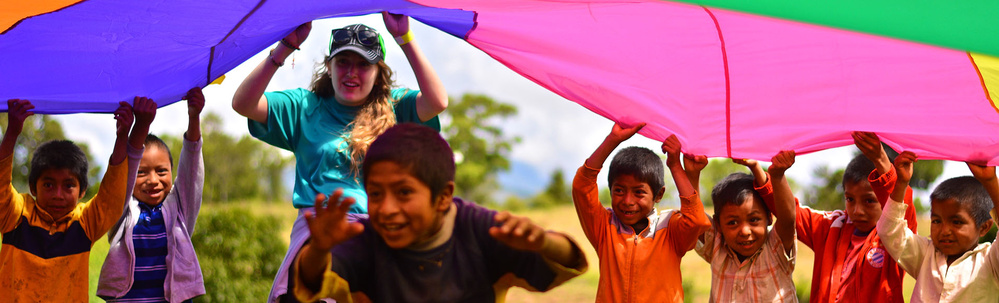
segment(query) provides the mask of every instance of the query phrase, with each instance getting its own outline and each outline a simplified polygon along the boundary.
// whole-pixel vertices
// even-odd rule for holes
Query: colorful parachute
[[[205,85],[286,35],[297,25],[313,19],[368,14],[386,10],[407,15],[467,41],[529,79],[605,117],[625,123],[649,122],[642,134],[658,141],[675,132],[690,152],[717,156],[767,159],[782,148],[804,153],[850,144],[850,130],[874,131],[897,150],[912,150],[924,158],[981,161],[999,165],[999,58],[999,39],[988,39],[999,2],[974,0],[921,3],[848,0],[789,4],[785,1],[698,1],[694,4],[659,1],[444,0],[302,1],[179,0],[165,1],[90,0],[86,1],[4,1],[0,6],[0,97],[32,99],[41,113],[111,112],[118,102],[139,94],[159,100],[177,100],[192,86]],[[938,45],[934,46],[857,32],[866,32]]]

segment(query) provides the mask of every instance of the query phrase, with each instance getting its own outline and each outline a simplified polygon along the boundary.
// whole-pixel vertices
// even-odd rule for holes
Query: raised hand
[[[34,115],[32,111],[35,107],[29,100],[15,99],[10,99],[8,102],[8,121],[7,133],[14,135],[15,137],[20,134],[23,128],[23,124],[27,117]]]
[[[132,106],[126,102],[122,101],[123,102],[119,102],[119,107],[113,114],[116,121],[116,134],[118,138],[127,138],[130,129],[134,121],[134,117],[133,110]]]
[[[794,164],[795,160],[795,152],[792,150],[784,150],[781,151],[771,159],[772,164],[769,169],[770,175],[774,178],[783,178],[786,171],[788,169]]]
[[[490,235],[499,241],[515,249],[538,252],[543,248],[546,238],[546,231],[542,228],[534,224],[531,220],[526,217],[515,216],[505,211],[497,213],[494,217],[494,221],[500,225],[489,228]]]
[[[397,14],[393,14],[383,10],[382,14],[384,22],[388,31],[393,37],[397,37],[402,36],[409,32],[410,29],[409,24],[409,17],[405,15]]]
[[[705,155],[695,155],[687,153],[683,153],[683,164],[685,171],[692,173],[698,173],[704,169],[708,165],[709,161]]]
[[[752,169],[758,165],[760,165],[758,161],[753,159],[738,159],[732,158],[733,163],[734,163],[742,165]]]
[[[967,164],[973,176],[978,180],[983,183],[992,182],[997,178],[996,174],[996,170],[994,166],[983,166],[967,162]]]
[[[136,126],[148,126],[151,124],[155,117],[157,106],[155,102],[151,99],[144,97],[140,97],[136,96],[133,101],[132,110],[134,114]]]
[[[347,218],[347,214],[351,206],[357,201],[352,197],[343,198],[343,189],[338,189],[332,193],[327,206],[322,205],[327,200],[325,195],[321,194],[316,194],[314,211],[306,211],[304,215],[311,233],[311,240],[310,245],[315,249],[322,251],[327,251],[339,244],[361,233],[364,229],[363,224],[356,222],[348,222]]]
[[[291,44],[294,48],[299,48],[309,35],[312,26],[310,21],[300,25],[293,31],[283,38],[284,41]]]
[[[188,91],[184,98],[187,102],[189,118],[199,117],[205,105],[205,98],[201,88],[199,87],[194,87]]]
[[[663,153],[667,154],[667,166],[672,168],[675,165],[680,165],[680,156],[682,145],[678,139],[675,135],[670,135],[667,139],[663,141],[661,148]]]
[[[917,155],[909,151],[904,151],[895,158],[894,165],[897,175],[897,180],[894,188],[891,194],[891,199],[895,201],[903,201],[905,193],[913,174],[913,164],[917,159]]]
[[[647,124],[643,122],[633,126],[627,127],[619,123],[615,123],[610,134],[608,135],[608,139],[614,140],[619,143],[624,141],[632,137]]]
[[[872,132],[860,132],[858,131],[850,133],[853,139],[855,144],[865,156],[868,159],[875,165],[879,173],[880,174],[884,174],[890,169],[891,163],[884,149],[878,136]]]

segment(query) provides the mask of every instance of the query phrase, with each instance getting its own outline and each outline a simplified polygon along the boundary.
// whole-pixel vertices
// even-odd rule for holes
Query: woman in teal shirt
[[[375,29],[359,24],[333,30],[330,45],[330,52],[314,78],[311,88],[272,92],[263,92],[277,69],[283,65],[286,58],[304,41],[311,29],[311,23],[303,24],[290,34],[250,73],[233,96],[233,109],[247,118],[250,134],[267,143],[293,152],[296,157],[296,176],[292,204],[300,211],[293,227],[289,249],[275,279],[268,301],[277,302],[288,289],[288,268],[295,255],[310,234],[302,216],[312,205],[317,194],[330,194],[338,188],[358,200],[351,212],[358,214],[366,213],[366,197],[359,181],[359,168],[369,144],[389,127],[402,122],[417,122],[440,130],[440,123],[437,117],[449,104],[444,86],[411,36],[408,16],[382,13],[386,27],[401,47],[415,73],[420,90],[393,89],[392,71],[384,61],[384,41]]]

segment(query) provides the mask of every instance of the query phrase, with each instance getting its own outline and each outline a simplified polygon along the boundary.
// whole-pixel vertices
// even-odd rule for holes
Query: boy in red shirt
[[[896,171],[875,133],[855,132],[851,135],[864,156],[858,156],[849,163],[843,177],[843,185],[846,210],[820,211],[801,206],[797,206],[796,225],[797,238],[815,252],[810,298],[810,302],[904,302],[902,291],[902,279],[905,273],[885,248],[875,228],[882,210],[897,179]],[[909,230],[916,231],[915,211],[912,202],[911,188],[905,195],[905,203],[909,206],[905,215]],[[763,188],[770,187],[769,179]]]

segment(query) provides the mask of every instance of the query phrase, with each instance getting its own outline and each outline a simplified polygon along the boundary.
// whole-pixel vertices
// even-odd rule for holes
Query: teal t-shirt
[[[351,213],[366,213],[367,201],[363,188],[350,173],[350,157],[347,143],[342,136],[347,125],[353,120],[360,108],[341,105],[332,98],[322,99],[309,90],[300,88],[291,90],[264,93],[268,102],[268,119],[266,125],[248,118],[248,127],[251,135],[271,145],[293,152],[296,158],[294,194],[292,202],[295,208],[313,207],[316,194],[322,193],[328,196],[338,188],[343,188],[346,196],[354,197],[357,202],[351,208]],[[420,91],[405,89],[394,89],[391,93],[393,99],[397,100],[394,109],[398,122],[416,122],[440,130],[439,118],[435,117],[425,122],[420,121],[416,108],[416,97]]]

